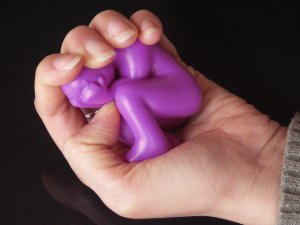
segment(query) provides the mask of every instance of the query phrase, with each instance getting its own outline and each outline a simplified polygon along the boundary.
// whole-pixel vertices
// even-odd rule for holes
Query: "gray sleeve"
[[[285,149],[283,166],[281,178],[281,197],[279,209],[279,213],[277,221],[277,225],[300,225],[300,113],[297,113],[293,119],[289,126],[288,131],[287,141]]]

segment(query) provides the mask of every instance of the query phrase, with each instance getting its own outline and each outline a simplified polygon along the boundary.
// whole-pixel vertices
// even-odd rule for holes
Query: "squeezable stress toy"
[[[167,130],[173,129],[183,124],[187,118],[199,112],[202,100],[202,96],[200,88],[194,77],[171,56],[157,44],[151,46],[143,44],[138,40],[134,44],[127,48],[121,49],[116,49],[116,57],[112,63],[102,68],[96,69],[92,69],[84,67],[76,79],[67,84],[63,85],[62,89],[73,106],[81,108],[93,108],[97,109],[109,102],[114,101],[121,115],[121,122],[120,127],[119,140],[130,147],[125,159],[130,162],[137,162],[156,157],[165,153],[180,143],[178,139]]]

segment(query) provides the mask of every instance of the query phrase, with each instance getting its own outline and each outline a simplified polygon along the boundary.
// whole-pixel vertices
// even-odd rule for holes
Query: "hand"
[[[38,112],[50,134],[81,181],[92,189],[112,210],[125,217],[140,218],[205,215],[227,219],[245,224],[275,224],[279,198],[280,173],[286,132],[286,128],[271,120],[243,100],[220,87],[187,65],[186,67],[197,79],[203,91],[203,106],[201,112],[176,134],[184,142],[160,157],[139,163],[127,163],[122,159],[127,149],[117,141],[120,116],[113,102],[102,107],[88,125],[81,111],[71,106],[61,91],[60,86],[74,79],[84,64],[92,68],[105,66],[113,60],[113,47],[128,47],[138,38],[147,45],[158,42],[175,57],[179,59],[174,47],[162,33],[162,28],[159,19],[149,11],[142,10],[133,14],[129,20],[115,11],[105,11],[97,15],[92,21],[89,27],[80,26],[71,31],[64,40],[61,53],[46,57],[39,65],[36,72],[35,89],[35,105]],[[98,52],[88,51],[90,43]]]

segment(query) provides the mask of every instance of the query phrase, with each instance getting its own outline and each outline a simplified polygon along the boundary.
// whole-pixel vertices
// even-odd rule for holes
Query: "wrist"
[[[216,215],[223,215],[220,217],[240,223],[250,225],[254,225],[258,224],[263,225],[275,225],[278,213],[280,196],[280,182],[283,159],[283,155],[287,133],[287,129],[283,127],[280,127],[272,138],[260,153],[256,161],[241,171],[239,171],[240,176],[244,176],[247,177],[242,179],[240,178],[236,180],[244,180],[241,182],[236,182],[233,187],[230,195],[224,196],[224,204],[220,205],[219,212],[216,212]]]

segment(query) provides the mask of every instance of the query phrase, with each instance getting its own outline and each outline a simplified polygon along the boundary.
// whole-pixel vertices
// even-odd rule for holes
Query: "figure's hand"
[[[179,58],[174,47],[162,33],[160,22],[154,15],[147,11],[138,11],[128,20],[114,11],[106,11],[97,15],[89,27],[76,28],[68,34],[62,48],[63,54],[52,55],[44,59],[37,68],[35,88],[36,95],[35,104],[38,112],[52,137],[81,181],[94,190],[111,209],[123,216],[137,218],[202,215],[219,217],[246,224],[275,224],[279,195],[280,174],[286,129],[259,112],[243,100],[220,87],[190,67],[186,67],[197,79],[203,90],[203,110],[176,134],[184,143],[160,157],[139,163],[126,163],[123,159],[126,149],[117,142],[119,122],[119,115],[114,103],[110,103],[101,108],[89,124],[79,110],[72,107],[63,95],[59,86],[74,79],[84,64],[91,67],[106,66],[113,58],[112,47],[127,47],[138,37],[145,43],[152,44],[159,41],[174,57]],[[115,34],[120,24],[128,24],[133,32],[122,32],[120,36],[109,35],[109,31]],[[95,50],[100,42],[103,55],[94,55],[86,50],[89,43]],[[104,42],[107,46],[103,47]]]

